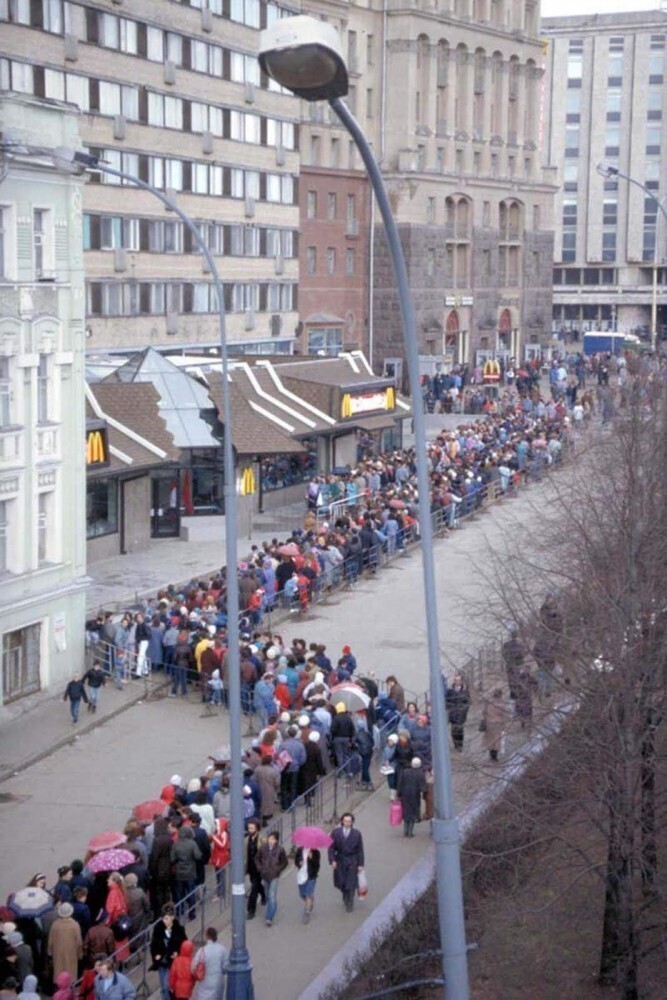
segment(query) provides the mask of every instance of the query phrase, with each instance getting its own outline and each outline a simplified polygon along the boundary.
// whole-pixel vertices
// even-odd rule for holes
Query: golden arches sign
[[[106,430],[100,429],[87,431],[86,440],[86,466],[108,464],[109,461],[107,437]]]
[[[353,396],[348,392],[343,395],[341,401],[341,419],[343,419],[379,410],[394,410],[396,405],[394,386],[379,391]]]
[[[250,466],[244,468],[241,474],[240,481],[239,492],[241,496],[251,495],[255,493],[256,485],[254,472],[252,467]]]

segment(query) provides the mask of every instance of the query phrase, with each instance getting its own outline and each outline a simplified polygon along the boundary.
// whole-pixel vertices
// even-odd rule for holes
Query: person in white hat
[[[397,781],[397,793],[402,805],[403,813],[404,836],[408,838],[414,837],[414,825],[421,820],[421,804],[426,788],[426,781],[421,759],[416,756],[412,758],[410,767],[405,767],[400,769]]]

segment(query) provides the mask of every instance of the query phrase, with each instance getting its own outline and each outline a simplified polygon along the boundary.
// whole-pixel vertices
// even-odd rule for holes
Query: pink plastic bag
[[[389,824],[394,827],[398,826],[402,823],[403,815],[402,804],[399,799],[390,802],[389,817]]]

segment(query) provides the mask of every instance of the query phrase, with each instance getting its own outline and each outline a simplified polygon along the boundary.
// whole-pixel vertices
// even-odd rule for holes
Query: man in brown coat
[[[80,926],[73,918],[73,906],[69,903],[62,903],[58,908],[58,917],[54,922],[49,933],[48,942],[48,954],[52,961],[54,981],[61,972],[69,972],[74,982],[78,977],[78,966],[83,954],[82,936]]]

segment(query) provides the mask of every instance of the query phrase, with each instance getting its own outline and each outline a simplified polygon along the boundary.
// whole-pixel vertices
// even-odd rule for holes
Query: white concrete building
[[[622,178],[602,178],[596,171],[598,163],[607,162],[645,186],[666,206],[667,192],[667,13],[656,10],[544,19],[541,27],[548,41],[545,156],[559,168],[560,189],[557,197],[554,284],[553,331],[576,336],[589,329],[616,329],[649,337],[651,322],[654,264],[658,264],[658,333],[667,333],[667,227],[653,200]]]
[[[84,287],[82,241],[82,179],[56,170],[51,160],[26,156],[3,156],[0,170],[0,640],[2,644],[2,688],[0,717],[24,708],[18,701],[41,690],[57,691],[82,664],[85,611],[85,511],[84,336]],[[25,95],[0,95],[0,118],[3,140],[16,139],[29,145],[79,147],[76,111],[56,102],[42,102]]]

